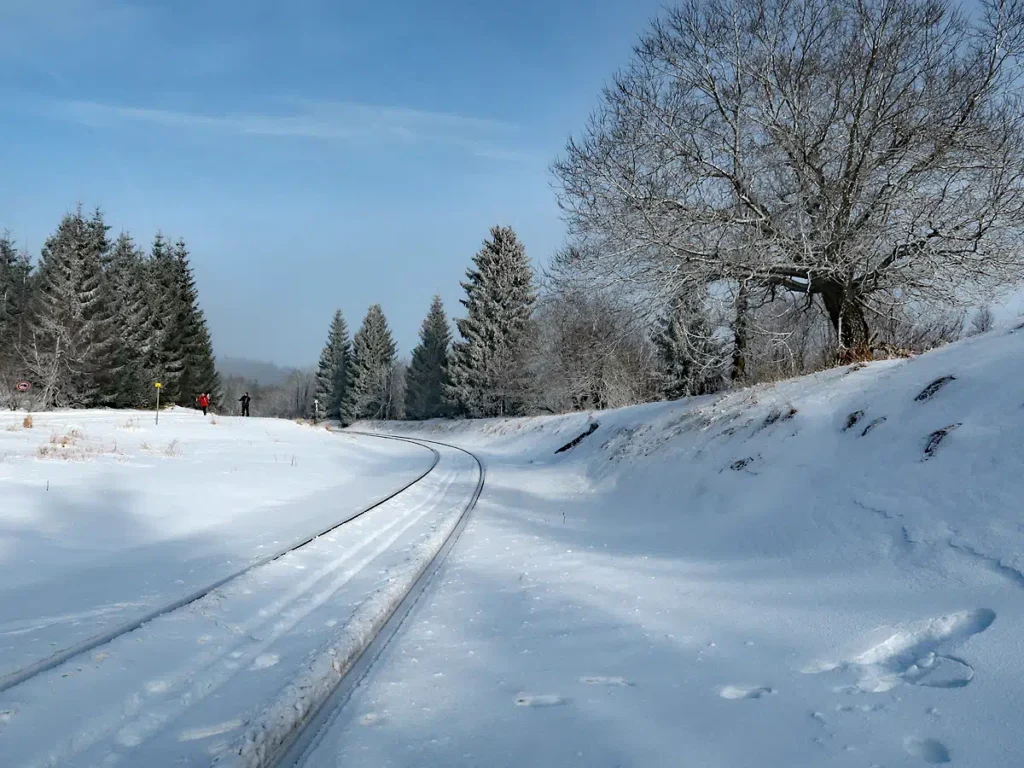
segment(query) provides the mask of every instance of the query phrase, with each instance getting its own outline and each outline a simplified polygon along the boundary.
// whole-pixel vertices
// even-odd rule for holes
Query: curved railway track
[[[207,764],[211,756],[218,766],[265,768],[298,764],[402,625],[463,531],[484,487],[486,472],[480,458],[459,447],[426,439],[356,432],[356,436],[410,443],[432,452],[430,465],[410,481],[343,520],[296,541],[194,591],[0,679],[1,751],[13,766],[85,766],[112,760],[124,765]]]
[[[421,446],[432,452],[433,460],[427,469],[411,481],[346,518],[254,561],[244,567],[205,585],[190,593],[122,623],[108,630],[56,652],[38,661],[20,668],[0,678],[0,694],[80,656],[94,650],[136,630],[147,623],[197,602],[216,590],[333,532],[388,502],[426,478],[437,466],[440,460],[440,453],[435,449],[412,440],[391,436],[381,439],[393,439]]]
[[[486,480],[486,467],[479,457],[464,448],[439,441],[415,438],[417,442],[440,446],[466,454],[476,463],[479,474],[478,482],[457,523],[439,550],[425,566],[405,596],[381,628],[344,675],[340,683],[320,705],[304,727],[296,731],[270,755],[270,759],[263,763],[268,768],[299,768],[304,762],[306,756],[315,748],[356,689],[393,638],[426,590],[463,531],[483,491]]]

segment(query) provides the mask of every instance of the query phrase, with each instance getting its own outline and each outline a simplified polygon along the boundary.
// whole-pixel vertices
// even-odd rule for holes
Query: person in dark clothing
[[[239,400],[241,404],[242,410],[242,416],[247,417],[250,415],[250,403],[251,399],[247,391]]]

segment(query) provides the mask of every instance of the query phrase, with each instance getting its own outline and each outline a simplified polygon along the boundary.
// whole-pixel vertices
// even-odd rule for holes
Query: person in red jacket
[[[202,410],[204,416],[206,415],[210,404],[210,399],[209,394],[205,393],[201,393],[197,399],[197,403]]]

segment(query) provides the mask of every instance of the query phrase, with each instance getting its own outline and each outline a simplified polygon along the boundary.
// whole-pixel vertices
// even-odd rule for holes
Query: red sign
[[[23,381],[18,383],[16,388],[20,392],[28,392],[31,388],[31,383]]]

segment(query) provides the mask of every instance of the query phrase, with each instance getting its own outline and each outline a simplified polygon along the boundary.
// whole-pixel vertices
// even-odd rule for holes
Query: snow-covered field
[[[462,452],[254,419],[209,419],[181,411],[162,416],[160,426],[145,427],[139,414],[64,413],[36,416],[31,428],[6,431],[11,475],[0,487],[20,490],[19,506],[3,512],[6,528],[18,535],[0,562],[0,574],[10,584],[1,611],[17,608],[31,619],[7,626],[5,637],[16,657],[31,663],[45,637],[58,651],[104,628],[193,590],[342,521],[418,478],[414,485],[340,527],[213,590],[209,594],[0,692],[0,766],[192,765],[263,766],[326,697],[448,537],[474,494],[480,475],[475,459]],[[58,493],[45,514],[32,515],[38,495]],[[23,567],[35,563],[38,579],[20,579]],[[156,439],[175,441],[175,450],[152,448]],[[59,558],[62,547],[76,555],[71,567]],[[74,438],[40,440],[37,430]],[[34,488],[47,478],[50,490]]]
[[[0,413],[0,680],[14,671],[147,612],[345,518],[422,473],[434,459],[428,450],[405,443],[339,436],[284,421],[203,416],[195,411],[181,409],[163,413],[157,426],[151,412],[63,412],[32,415],[31,428],[25,428],[25,413]]]
[[[1005,328],[915,359],[875,363],[687,403],[659,404],[594,415],[600,428],[567,453],[554,451],[589,428],[588,415],[466,424],[388,425],[378,428],[449,440],[475,451],[488,463],[488,485],[469,525],[435,581],[349,702],[330,722],[303,761],[307,768],[343,766],[857,766],[1018,766],[1024,764],[1024,371],[1024,332]]]

